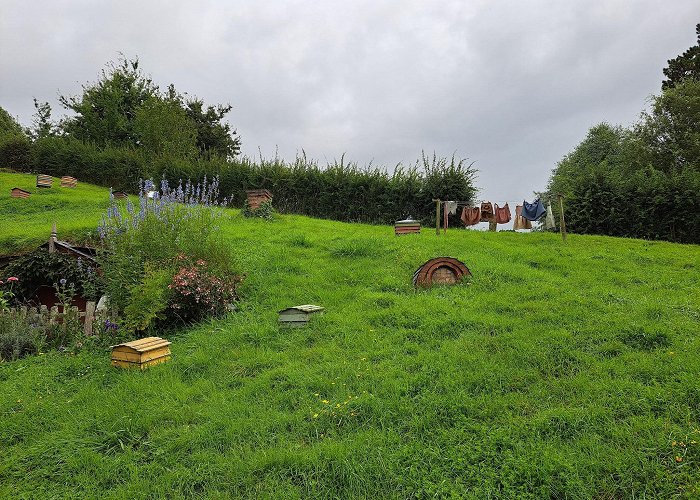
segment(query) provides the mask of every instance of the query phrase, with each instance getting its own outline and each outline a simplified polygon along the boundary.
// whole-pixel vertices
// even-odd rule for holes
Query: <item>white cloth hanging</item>
[[[555,222],[551,206],[551,203],[547,205],[546,212],[545,225],[545,229],[555,229]]]
[[[451,215],[455,215],[457,210],[458,202],[456,201],[445,201],[445,210]]]

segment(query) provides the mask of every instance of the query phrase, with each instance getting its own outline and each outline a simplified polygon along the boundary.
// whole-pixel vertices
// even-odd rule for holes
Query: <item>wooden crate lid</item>
[[[19,191],[21,192],[30,194],[30,192],[18,187],[14,187],[10,190],[13,191]]]
[[[272,194],[269,190],[265,189],[260,189],[258,190],[247,190],[246,193],[248,197],[255,196],[260,196],[265,197],[272,198]]]
[[[307,313],[310,313],[322,311],[326,308],[320,306],[308,304],[307,305],[303,305],[290,307],[279,311],[280,314],[285,312],[292,311],[299,311]]]
[[[142,339],[112,346],[112,349],[116,351],[131,351],[140,353],[147,352],[167,346],[172,343],[159,337],[147,337]]]
[[[417,225],[421,224],[419,220],[414,220],[410,218],[407,218],[407,219],[395,221],[395,224]]]

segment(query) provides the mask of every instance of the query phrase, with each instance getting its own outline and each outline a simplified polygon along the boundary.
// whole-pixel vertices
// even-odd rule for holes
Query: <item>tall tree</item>
[[[203,100],[193,99],[186,103],[187,116],[195,123],[197,130],[197,145],[202,155],[206,157],[217,156],[229,159],[240,153],[240,138],[235,130],[231,131],[231,126],[223,121],[225,117],[232,109],[231,105],[204,106]]]
[[[24,135],[23,129],[16,119],[9,114],[6,110],[0,107],[0,136],[15,135]]]
[[[158,96],[158,88],[139,68],[139,59],[129,60],[123,57],[116,63],[109,63],[107,69],[103,70],[101,78],[95,83],[84,85],[82,95],[72,97],[60,96],[59,101],[67,109],[75,113],[74,117],[67,118],[61,126],[68,135],[100,145],[135,145],[139,142],[134,126],[138,108],[151,98]]]
[[[662,70],[667,79],[662,82],[662,89],[672,88],[682,81],[688,79],[693,79],[700,80],[700,23],[696,25],[697,44],[691,47],[682,54],[675,58],[668,61],[668,67]]]
[[[40,102],[34,97],[34,103],[35,111],[32,122],[32,126],[28,131],[30,136],[35,140],[55,135],[57,131],[57,127],[51,118],[52,110],[50,104],[47,102]]]

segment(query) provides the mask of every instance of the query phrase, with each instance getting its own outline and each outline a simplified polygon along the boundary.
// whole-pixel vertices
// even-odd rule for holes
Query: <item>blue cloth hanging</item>
[[[535,221],[541,218],[545,214],[546,210],[543,204],[539,198],[532,203],[525,202],[524,200],[521,215],[525,218],[530,221]]]

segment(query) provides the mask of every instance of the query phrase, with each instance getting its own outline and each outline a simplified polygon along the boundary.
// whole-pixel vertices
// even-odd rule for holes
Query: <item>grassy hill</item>
[[[428,228],[421,235],[393,236],[393,228],[342,223],[279,215],[273,223],[245,219],[231,209],[223,229],[246,274],[239,313],[171,334],[173,361],[139,374],[110,368],[108,352],[83,352],[75,356],[53,352],[0,365],[0,497],[179,497],[192,495],[274,497],[417,497],[436,496],[590,498],[700,496],[700,339],[700,247],[657,242],[571,235],[566,245],[557,234],[486,233],[454,229],[438,237]],[[9,184],[32,184],[31,177],[0,173],[1,253],[45,240],[51,220],[79,235],[95,227],[105,203],[107,191],[82,184],[72,193],[55,188],[26,200],[9,200]],[[474,274],[470,284],[415,292],[411,284],[412,272],[430,257],[449,255],[464,261]],[[322,304],[327,311],[306,329],[279,330],[276,310],[304,303]]]

